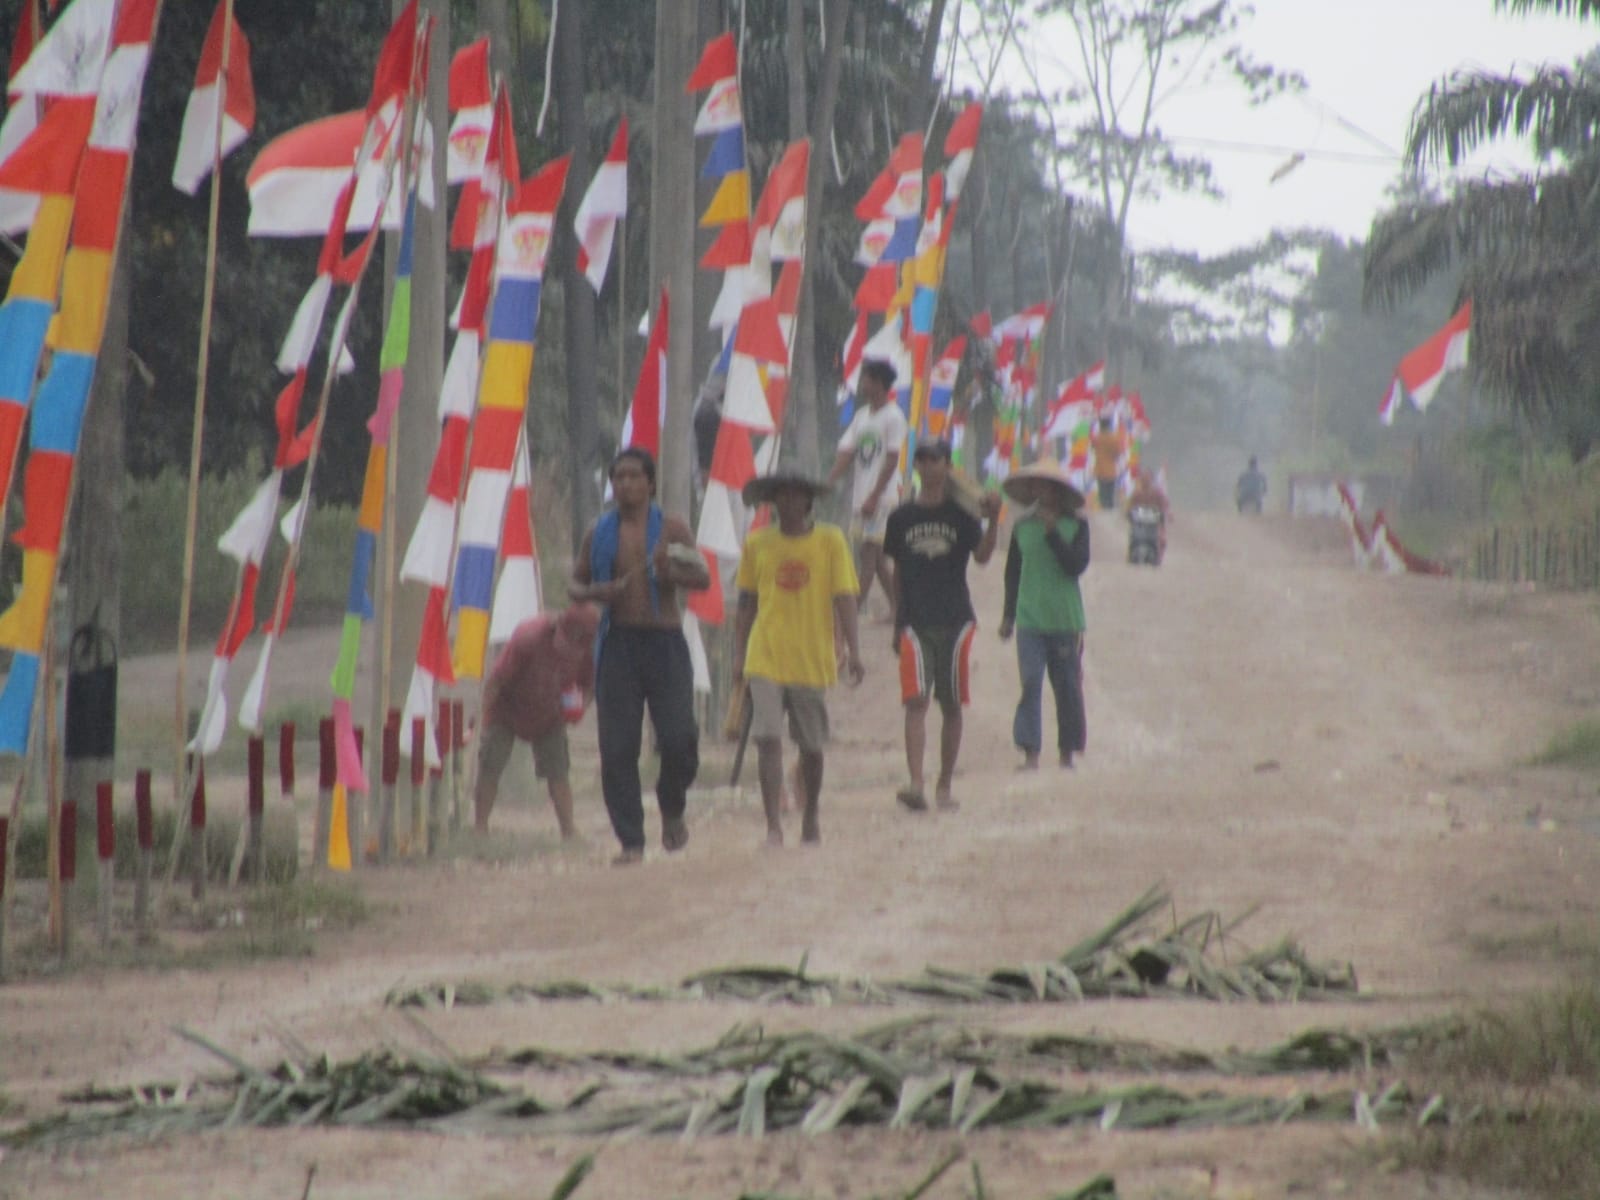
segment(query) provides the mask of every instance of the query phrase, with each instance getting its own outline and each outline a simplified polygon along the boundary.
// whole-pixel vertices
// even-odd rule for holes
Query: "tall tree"
[[[666,410],[663,426],[657,491],[665,508],[684,514],[690,511],[690,410],[694,393],[694,349],[695,201],[694,106],[684,88],[700,51],[698,21],[686,20],[676,4],[657,5],[651,198],[650,260],[651,296],[657,296],[665,285],[671,293]]]
[[[578,265],[572,222],[564,216],[558,224],[557,245],[563,284],[563,324],[567,391],[568,463],[572,520],[571,543],[574,554],[599,504],[591,475],[598,463],[598,344],[595,295]],[[556,40],[553,73],[563,149],[571,156],[565,213],[573,212],[593,173],[585,101],[586,91],[584,5],[570,4],[560,8],[553,34]]]
[[[1080,102],[1086,114],[1069,136],[1068,145],[1078,172],[1090,181],[1115,244],[1112,262],[1123,263],[1130,210],[1136,199],[1165,190],[1199,191],[1218,196],[1208,159],[1179,152],[1161,133],[1156,121],[1160,109],[1186,89],[1225,81],[1242,89],[1255,104],[1304,85],[1302,77],[1255,62],[1235,39],[1251,8],[1237,0],[1045,0],[1039,7],[1042,22],[1063,21],[1077,52],[1074,84],[1060,99]],[[1115,358],[1115,332],[1124,310],[1126,283],[1122,267],[1104,280],[1101,328],[1102,352]],[[1049,24],[1043,24],[1021,35],[1014,27],[1013,36],[1020,49],[1042,45]]]
[[[1509,136],[1529,138],[1544,161],[1539,175],[1459,182],[1446,200],[1412,194],[1375,221],[1366,251],[1365,291],[1368,302],[1389,307],[1444,271],[1461,269],[1460,297],[1473,299],[1471,372],[1474,379],[1528,427],[1547,429],[1563,441],[1574,459],[1581,459],[1600,438],[1600,345],[1592,335],[1600,310],[1600,57],[1593,53],[1574,68],[1546,66],[1524,76],[1461,71],[1435,84],[1417,106],[1405,151],[1412,169],[1459,164],[1482,145]],[[1496,0],[1496,8],[1522,14],[1538,12],[1569,14],[1588,22],[1600,21],[1600,4],[1592,0]]]

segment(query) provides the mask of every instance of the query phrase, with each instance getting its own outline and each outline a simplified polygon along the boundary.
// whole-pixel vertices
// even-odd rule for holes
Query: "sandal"
[[[928,807],[923,791],[919,788],[908,785],[899,789],[896,794],[896,799],[899,804],[911,812],[919,813],[926,812]]]

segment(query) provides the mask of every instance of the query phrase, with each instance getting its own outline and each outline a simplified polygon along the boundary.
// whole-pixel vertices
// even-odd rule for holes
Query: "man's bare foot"
[[[900,788],[896,794],[896,800],[901,806],[914,813],[922,813],[927,811],[928,807],[923,791],[920,786],[909,784]]]
[[[766,846],[769,848],[782,848],[784,841],[783,833],[781,827],[769,827],[766,837]]]
[[[946,812],[953,812],[959,810],[959,803],[952,797],[950,785],[946,784],[936,785],[935,796],[935,804],[938,810]]]
[[[676,852],[686,846],[689,840],[689,832],[683,818],[679,817],[664,821],[662,832],[662,845],[668,852]]]
[[[801,840],[803,844],[816,844],[820,842],[820,824],[816,808],[812,807],[809,811],[805,812],[802,817],[802,825]]]
[[[1021,771],[1030,771],[1037,770],[1039,766],[1039,756],[1037,752],[1025,752],[1025,756],[1023,762],[1016,768]]]
[[[801,844],[812,845],[820,844],[821,839],[819,830],[814,826],[808,829],[802,829]]]
[[[1064,753],[1059,756],[1059,766],[1063,769],[1073,769],[1075,765],[1072,752]]]
[[[612,861],[612,866],[621,867],[642,863],[644,856],[643,849],[623,849]]]

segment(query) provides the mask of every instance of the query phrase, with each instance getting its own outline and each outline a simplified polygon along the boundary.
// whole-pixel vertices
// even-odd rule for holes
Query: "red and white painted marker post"
[[[64,800],[61,806],[59,824],[59,867],[62,896],[59,947],[62,959],[66,959],[70,952],[72,924],[72,899],[75,888],[77,807],[75,800]]]
[[[98,869],[98,929],[101,945],[108,945],[112,937],[115,872],[114,858],[115,848],[115,831],[113,821],[113,795],[111,781],[99,781],[96,793]]]
[[[154,863],[154,842],[151,770],[141,769],[136,772],[135,787],[135,815],[138,862],[135,880],[134,921],[136,929],[143,931],[148,923],[149,911],[149,895]]]
[[[289,812],[294,816],[295,784],[295,742],[296,728],[293,722],[285,722],[280,725],[279,736],[279,758],[280,792],[283,799],[289,803]]]
[[[259,885],[265,881],[264,795],[265,746],[263,737],[252,735],[248,742],[247,775],[247,814],[248,828],[247,857],[252,882]]]
[[[190,818],[191,846],[193,854],[193,872],[191,894],[194,901],[203,902],[205,898],[208,868],[206,837],[207,801],[205,779],[205,766],[203,757],[197,761],[195,772],[195,783],[191,801]]]
[[[463,792],[463,749],[466,741],[465,734],[464,702],[458,699],[451,702],[451,792],[452,796],[451,829],[453,833],[459,831],[462,822]]]
[[[364,839],[366,796],[358,798],[347,790],[345,806],[352,872],[360,870],[365,862],[366,845]],[[354,735],[358,759],[362,765],[363,775],[367,774],[364,747],[364,726],[355,726]]]
[[[398,709],[390,709],[386,716],[381,739],[381,786],[379,810],[378,857],[381,865],[390,865],[394,861],[397,811],[397,786],[399,767],[400,725],[401,715]]]
[[[440,699],[434,731],[435,745],[439,764],[429,769],[429,813],[428,852],[430,856],[435,855],[443,842],[443,834],[446,824],[444,809],[444,766],[447,760],[450,741],[450,702],[446,699]]]
[[[413,718],[410,734],[410,767],[409,771],[411,812],[409,850],[410,856],[421,857],[426,853],[424,840],[427,835],[422,786],[426,771],[425,757],[426,725],[425,719],[419,716]]]
[[[312,854],[310,868],[313,874],[319,874],[327,869],[334,789],[337,779],[337,768],[334,721],[330,716],[319,720],[318,798],[314,820]]]

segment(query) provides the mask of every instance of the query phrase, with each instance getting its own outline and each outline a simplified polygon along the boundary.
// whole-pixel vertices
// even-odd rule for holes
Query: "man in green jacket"
[[[1013,741],[1024,754],[1023,769],[1037,769],[1043,736],[1041,708],[1043,681],[1049,678],[1056,710],[1059,765],[1068,769],[1087,744],[1081,666],[1085,618],[1079,580],[1089,561],[1089,527],[1082,513],[1083,497],[1054,464],[1040,463],[1014,472],[1003,485],[1007,495],[1023,507],[1013,528],[1005,568],[1005,606],[999,634],[1003,641],[1016,632],[1021,694],[1013,721]]]

